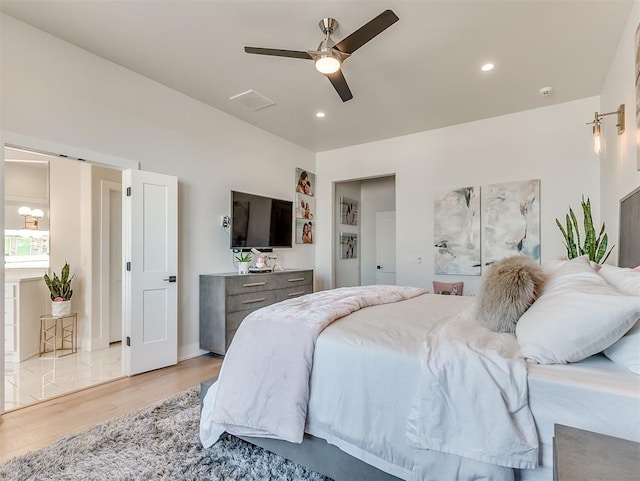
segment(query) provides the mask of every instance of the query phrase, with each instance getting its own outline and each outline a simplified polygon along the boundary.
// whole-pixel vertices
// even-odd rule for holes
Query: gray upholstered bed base
[[[401,481],[396,477],[392,476],[349,455],[322,439],[305,434],[303,443],[297,444],[279,440],[253,437],[239,437],[244,440],[329,477],[337,481]],[[201,383],[201,405],[207,390],[216,379],[212,379]]]

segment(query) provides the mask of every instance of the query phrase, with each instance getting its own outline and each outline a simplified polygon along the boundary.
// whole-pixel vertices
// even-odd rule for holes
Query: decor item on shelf
[[[44,217],[44,212],[40,209],[32,209],[27,206],[21,206],[18,210],[18,214],[24,217],[24,225],[23,229],[38,230],[39,219]]]
[[[614,246],[612,246],[607,253],[608,240],[608,236],[605,232],[605,223],[603,223],[597,238],[592,217],[590,199],[585,200],[583,196],[581,202],[583,212],[584,234],[584,244],[581,244],[581,240],[580,231],[576,216],[570,206],[569,212],[566,216],[566,229],[556,217],[556,223],[564,238],[568,259],[572,259],[580,256],[587,255],[590,260],[599,264],[605,262],[609,256]]]
[[[240,252],[234,257],[238,263],[238,274],[245,274],[249,273],[249,263],[251,260],[251,254],[247,252]]]
[[[44,280],[49,290],[52,303],[52,316],[59,317],[69,315],[71,311],[71,299],[73,292],[71,288],[71,282],[74,276],[75,275],[69,276],[70,272],[70,267],[68,263],[65,264],[61,271],[60,277],[53,271],[53,279],[46,274],[44,276]]]
[[[463,292],[464,282],[447,282],[433,281],[434,294],[447,295],[453,295],[462,296]]]

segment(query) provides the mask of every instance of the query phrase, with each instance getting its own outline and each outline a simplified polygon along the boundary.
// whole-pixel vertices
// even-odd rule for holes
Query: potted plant
[[[53,271],[53,278],[50,278],[46,273],[44,276],[44,280],[49,290],[52,303],[52,308],[51,312],[52,316],[59,317],[69,315],[71,311],[71,299],[73,292],[71,288],[71,282],[74,276],[69,277],[70,271],[69,263],[65,263],[65,264],[61,271],[60,277]]]
[[[249,263],[251,260],[251,254],[247,252],[240,252],[234,257],[238,263],[238,274],[247,274],[249,271]]]
[[[570,259],[580,256],[587,255],[590,260],[599,264],[605,262],[610,254],[614,246],[612,246],[607,253],[608,240],[608,236],[605,232],[605,226],[604,222],[597,237],[592,218],[590,200],[588,197],[585,203],[584,196],[581,202],[584,220],[584,244],[581,244],[580,229],[575,215],[571,207],[566,215],[566,229],[557,218],[556,223],[563,235],[567,252],[567,258]]]

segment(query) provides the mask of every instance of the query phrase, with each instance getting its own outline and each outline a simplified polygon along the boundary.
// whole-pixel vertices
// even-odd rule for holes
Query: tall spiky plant
[[[557,218],[556,223],[564,238],[568,260],[583,255],[588,255],[589,259],[597,263],[604,263],[609,256],[614,246],[612,246],[607,253],[608,241],[608,236],[605,232],[605,224],[603,223],[597,238],[592,217],[590,199],[585,200],[582,196],[581,206],[582,206],[584,221],[584,244],[581,244],[580,231],[577,219],[575,214],[571,208],[566,216],[566,229]]]
[[[61,298],[66,301],[71,299],[73,292],[71,288],[71,281],[74,276],[69,277],[70,271],[69,263],[65,263],[64,267],[62,268],[60,277],[53,271],[53,279],[46,274],[44,276],[44,280],[50,292],[50,296],[52,301],[57,298]]]

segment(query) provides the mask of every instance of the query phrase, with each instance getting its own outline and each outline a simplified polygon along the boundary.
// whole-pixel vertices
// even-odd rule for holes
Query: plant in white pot
[[[71,288],[71,282],[74,276],[69,277],[70,271],[69,263],[65,263],[59,278],[55,272],[53,272],[53,278],[50,278],[46,273],[44,276],[44,280],[49,290],[52,303],[52,316],[59,317],[69,315],[71,311],[71,299],[73,292]]]
[[[249,271],[249,264],[252,258],[250,253],[246,252],[240,252],[234,257],[238,263],[238,274],[247,274]]]

